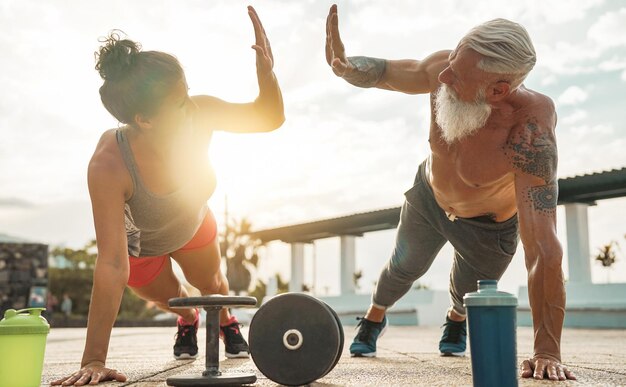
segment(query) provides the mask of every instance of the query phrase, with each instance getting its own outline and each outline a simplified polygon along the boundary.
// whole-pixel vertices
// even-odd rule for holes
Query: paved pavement
[[[347,348],[355,332],[354,327],[344,327],[346,334],[346,343],[341,359],[332,371],[312,385],[317,386],[461,386],[472,384],[470,357],[458,358],[440,357],[437,352],[440,329],[433,327],[409,327],[392,326],[379,341],[377,358],[351,358]],[[129,379],[124,383],[107,383],[108,386],[166,386],[165,379],[171,376],[190,375],[200,375],[204,369],[204,329],[199,333],[200,355],[196,360],[175,361],[172,356],[172,347],[176,328],[161,328],[114,328],[110,344],[108,366],[125,371]],[[550,385],[569,386],[626,386],[626,330],[602,330],[564,329],[562,349],[565,362],[578,378],[577,382],[560,382],[520,380],[520,386]],[[75,371],[79,364],[84,344],[85,329],[79,328],[53,328],[48,337],[41,385],[48,385],[51,381]],[[276,386],[276,384],[261,374],[250,359],[225,359],[222,344],[220,350],[221,359],[220,370],[229,373],[256,373],[258,379],[255,386]],[[518,331],[518,353],[520,361],[531,353],[533,335],[531,329],[520,327]]]

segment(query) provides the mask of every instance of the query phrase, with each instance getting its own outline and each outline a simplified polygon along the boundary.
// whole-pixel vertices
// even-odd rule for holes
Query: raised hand
[[[333,4],[330,9],[326,23],[326,44],[325,49],[327,62],[331,67],[333,71],[337,76],[342,77],[348,72],[354,70],[354,66],[349,62],[345,54],[345,48],[341,40],[338,25],[337,5]]]
[[[346,57],[345,49],[340,37],[338,25],[337,6],[332,4],[327,19],[326,28],[327,32],[326,39],[326,59],[335,74],[351,84],[360,87],[376,87],[381,79],[386,67],[386,61],[382,59],[360,56]]]
[[[568,370],[565,366],[554,360],[538,357],[532,359],[524,360],[521,364],[520,368],[522,377],[525,378],[544,379],[544,376],[551,380],[576,380],[576,378],[572,372]]]
[[[251,46],[257,52],[256,60],[258,72],[263,74],[271,72],[273,68],[273,64],[274,60],[270,44],[265,31],[256,11],[252,6],[248,6],[248,12],[254,28],[255,36],[255,44]]]

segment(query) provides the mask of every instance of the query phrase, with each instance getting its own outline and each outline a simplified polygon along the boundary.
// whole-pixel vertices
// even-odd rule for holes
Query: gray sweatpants
[[[466,293],[476,291],[478,279],[500,279],[515,253],[518,241],[518,224],[517,215],[506,221],[497,223],[485,217],[473,218],[457,218],[451,222],[435,200],[426,172],[426,161],[420,165],[413,187],[405,193],[405,201],[401,210],[395,245],[392,255],[382,271],[373,294],[372,301],[375,306],[387,309],[409,291],[415,281],[426,273],[440,250],[448,240],[454,248],[454,259],[450,277],[449,289],[452,307],[456,313],[464,316],[463,297]]]

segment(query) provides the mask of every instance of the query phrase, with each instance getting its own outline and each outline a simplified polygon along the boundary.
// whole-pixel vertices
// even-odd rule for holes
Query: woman
[[[100,91],[102,101],[107,110],[125,126],[104,132],[88,167],[88,183],[92,204],[98,248],[88,322],[86,343],[80,370],[51,384],[80,385],[111,380],[126,381],[126,375],[105,366],[110,335],[120,304],[124,288],[128,286],[141,298],[156,303],[161,309],[178,314],[178,332],[173,350],[175,358],[192,358],[197,356],[196,332],[199,324],[197,309],[170,309],[167,304],[169,298],[189,296],[173,273],[170,257],[179,264],[188,282],[203,294],[228,294],[228,283],[220,268],[220,254],[215,220],[206,203],[214,191],[216,182],[207,155],[213,129],[234,132],[266,132],[280,127],[284,121],[283,103],[279,86],[272,70],[273,58],[269,42],[257,14],[251,6],[247,8],[257,37],[254,44],[260,95],[253,103],[239,104],[229,103],[210,96],[189,96],[184,73],[177,59],[163,52],[140,51],[140,45],[111,33],[98,53],[96,67],[104,81]],[[239,322],[225,309],[221,309],[220,326],[228,357],[248,357],[248,346],[239,332]]]

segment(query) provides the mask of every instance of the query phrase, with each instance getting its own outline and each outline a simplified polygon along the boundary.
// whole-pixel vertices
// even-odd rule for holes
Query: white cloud
[[[611,134],[615,131],[614,130],[613,126],[600,124],[592,126],[585,125],[573,128],[572,131],[579,134],[583,135],[596,134],[600,134],[604,135]]]
[[[557,78],[554,74],[550,74],[542,78],[541,83],[542,86],[548,86],[556,83],[557,82]]]
[[[589,38],[601,47],[606,48],[622,46],[626,45],[626,8],[621,8],[620,10],[606,13],[600,17],[598,21],[589,28],[588,33]]]
[[[626,59],[622,58],[614,57],[613,58],[606,60],[602,61],[598,66],[598,68],[604,71],[612,71],[626,69]]]
[[[565,90],[558,98],[558,102],[562,105],[576,105],[586,101],[588,97],[588,93],[583,90],[577,86],[571,86]]]
[[[571,125],[575,123],[577,123],[583,120],[588,117],[588,115],[587,111],[578,109],[571,114],[567,116],[560,120],[561,123],[565,125]]]
[[[623,81],[625,81],[626,83],[626,70],[624,70],[621,75],[622,82]]]
[[[0,197],[0,207],[17,208],[29,208],[34,206],[34,204],[25,200],[19,198],[11,197]]]
[[[537,68],[546,68],[551,74],[565,75],[592,74],[598,70],[609,71],[616,69],[623,68],[623,60],[618,59],[620,50],[626,49],[626,7],[615,11],[606,12],[595,21],[590,18],[584,19],[580,23],[564,26],[557,34],[554,26],[535,27],[538,33],[533,36],[538,58]],[[611,48],[617,49],[618,53],[613,59],[603,61],[600,66],[595,62]],[[584,8],[577,4],[577,6],[565,7],[560,3],[559,8],[566,8],[571,12],[575,13]],[[530,28],[531,36],[533,31]]]
[[[530,19],[538,23],[559,24],[583,19],[591,9],[603,4],[603,0],[582,0],[574,1],[565,5],[562,1],[556,0],[536,0],[525,3],[521,2],[518,3],[524,15]]]
[[[601,54],[599,47],[593,45],[588,42],[568,41],[544,42],[540,41],[534,43],[537,54],[538,61],[535,69],[547,69],[550,74],[558,74],[558,76],[583,74],[592,73],[596,71],[593,63]]]

